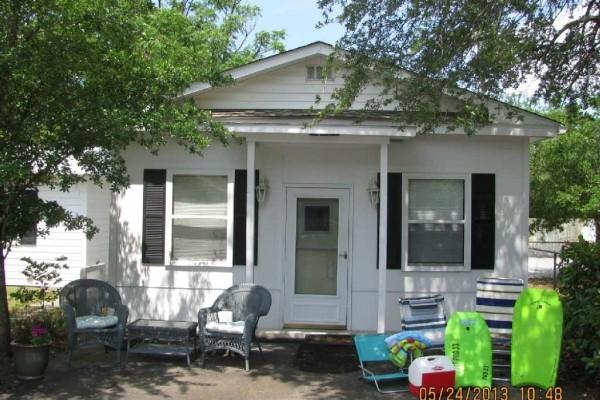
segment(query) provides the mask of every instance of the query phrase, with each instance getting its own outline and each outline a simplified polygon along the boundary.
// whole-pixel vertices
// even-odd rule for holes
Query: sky
[[[317,7],[316,0],[248,0],[249,4],[260,6],[262,16],[258,19],[256,31],[267,30],[267,31],[285,29],[287,34],[284,42],[286,50],[297,48],[318,41],[322,41],[333,45],[336,41],[343,33],[343,28],[339,25],[329,25],[320,29],[315,28],[316,24],[322,20],[322,11]]]

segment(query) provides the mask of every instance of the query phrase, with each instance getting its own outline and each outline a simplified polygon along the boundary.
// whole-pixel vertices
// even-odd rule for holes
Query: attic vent
[[[306,75],[306,79],[309,80],[320,80],[324,78],[323,75],[323,66],[307,66]],[[329,80],[333,80],[333,74],[329,71],[326,78]]]

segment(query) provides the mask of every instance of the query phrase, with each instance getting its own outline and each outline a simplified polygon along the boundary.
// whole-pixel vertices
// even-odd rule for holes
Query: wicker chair
[[[245,283],[233,286],[221,293],[211,307],[201,309],[198,313],[200,335],[201,359],[201,365],[204,365],[205,355],[208,351],[220,349],[230,350],[241,355],[245,358],[246,371],[249,371],[249,360],[252,341],[256,343],[262,355],[262,349],[255,335],[256,328],[260,317],[265,315],[269,312],[271,304],[271,293],[265,288],[258,285]],[[218,312],[231,311],[232,317],[232,322],[226,322],[220,321]]]
[[[71,282],[64,286],[60,294],[60,303],[67,319],[67,362],[70,367],[74,350],[83,346],[99,343],[117,350],[117,363],[120,363],[120,351],[123,342],[129,311],[128,307],[122,304],[121,297],[114,287],[103,281],[91,279],[80,279]],[[102,319],[99,317],[100,323],[94,321],[97,327],[77,327],[78,323],[82,326],[80,317],[89,316],[103,316],[104,310],[106,314],[113,314],[111,326],[102,327]]]

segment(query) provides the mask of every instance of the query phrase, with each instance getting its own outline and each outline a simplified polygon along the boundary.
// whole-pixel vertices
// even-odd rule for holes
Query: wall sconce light
[[[369,181],[369,185],[367,189],[367,191],[369,195],[371,204],[375,205],[379,203],[379,194],[380,190],[378,186],[375,178],[374,178]]]
[[[265,178],[260,178],[260,180],[258,184],[255,188],[256,196],[258,203],[263,203],[266,198],[268,190],[268,180]]]

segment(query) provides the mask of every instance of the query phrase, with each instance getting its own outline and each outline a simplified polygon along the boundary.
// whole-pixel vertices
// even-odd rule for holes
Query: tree
[[[248,26],[249,19],[257,15],[237,12],[238,0],[195,1],[203,15],[217,15],[231,4],[227,18],[237,22],[224,31],[219,24],[227,20],[194,18],[188,17],[177,6],[180,2],[171,2],[169,7],[158,7],[146,0],[78,0],[16,0],[0,2],[0,163],[0,359],[8,353],[10,337],[4,262],[13,244],[34,227],[39,236],[47,235],[50,228],[62,224],[68,229],[82,229],[89,238],[97,231],[90,219],[67,211],[57,203],[41,199],[34,194],[40,185],[67,192],[73,185],[86,181],[110,187],[114,191],[127,187],[129,180],[122,152],[132,143],[138,143],[154,153],[170,140],[183,146],[193,154],[199,154],[214,141],[227,144],[236,139],[221,124],[211,120],[210,112],[196,108],[192,101],[180,98],[180,94],[193,82],[206,82],[216,86],[229,81],[223,70],[235,64],[224,65],[222,61],[231,57],[231,43],[242,28]],[[262,52],[280,36],[274,35],[272,41],[262,38]]]
[[[191,19],[192,23],[203,30],[209,28],[214,32],[213,39],[218,46],[227,50],[219,53],[222,68],[227,69],[248,63],[261,58],[270,53],[277,53],[285,50],[283,42],[285,35],[285,30],[265,31],[255,32],[256,23],[261,11],[260,7],[244,3],[244,0],[157,0],[158,7],[162,8],[173,9]]]
[[[375,109],[387,106],[399,111],[398,119],[402,126],[415,125],[426,133],[450,120],[449,131],[461,127],[471,134],[480,126],[491,122],[495,116],[486,107],[486,96],[498,98],[508,89],[515,89],[528,79],[537,78],[539,86],[535,96],[553,106],[578,104],[586,108],[599,96],[600,50],[600,2],[593,0],[496,0],[489,1],[423,0],[385,0],[372,2],[361,0],[319,0],[318,4],[323,11],[325,23],[340,22],[345,28],[345,33],[337,44],[342,67],[353,66],[345,72],[345,86],[334,92],[334,103],[326,106],[320,117],[341,111],[350,106],[369,80],[380,84],[384,93],[367,104],[367,108]],[[462,99],[463,106],[453,114],[446,113],[440,106],[440,93]]]
[[[595,230],[596,241],[600,241],[600,110],[595,110],[572,117],[573,113],[567,113],[564,109],[548,113],[550,117],[559,120],[569,127],[567,132],[557,137],[539,142],[532,146],[530,160],[531,167],[530,198],[530,213],[534,220],[530,228],[535,231],[547,231],[560,229],[563,223],[574,220],[593,221]]]

